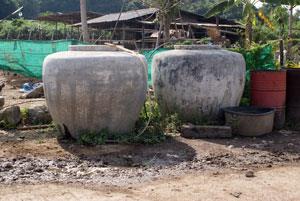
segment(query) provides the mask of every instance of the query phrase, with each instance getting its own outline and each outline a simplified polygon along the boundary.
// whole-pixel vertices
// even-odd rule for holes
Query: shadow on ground
[[[235,148],[246,148],[255,149],[259,151],[265,151],[278,154],[279,153],[300,154],[300,132],[298,131],[292,132],[294,131],[288,131],[282,130],[284,131],[276,131],[272,133],[263,136],[257,137],[251,137],[235,136],[234,138],[230,139],[205,139],[205,141],[218,144],[227,146],[231,146]]]
[[[106,165],[121,167],[125,167],[162,166],[170,166],[178,164],[187,161],[192,161],[196,154],[194,149],[188,145],[184,143],[179,141],[175,138],[170,137],[164,142],[159,144],[153,145],[132,145],[112,144],[93,146],[86,146],[77,144],[73,141],[69,139],[64,139],[58,138],[58,142],[63,149],[73,155],[74,155],[83,160],[94,161],[102,161]]]

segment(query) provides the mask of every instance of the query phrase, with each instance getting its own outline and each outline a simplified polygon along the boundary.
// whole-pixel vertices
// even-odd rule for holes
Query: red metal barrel
[[[285,69],[280,71],[251,71],[251,106],[275,108],[275,120],[274,122],[275,128],[279,129],[283,127],[285,123],[285,117],[286,95],[286,74],[287,76]]]
[[[297,123],[300,122],[300,69],[287,69],[287,119],[293,121],[293,123]]]

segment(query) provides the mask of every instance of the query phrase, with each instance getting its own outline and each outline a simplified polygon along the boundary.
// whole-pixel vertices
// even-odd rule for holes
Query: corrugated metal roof
[[[144,21],[146,20],[141,17],[154,14],[160,10],[156,8],[150,8],[146,9],[142,9],[129,11],[120,13],[116,13],[108,14],[103,16],[88,20],[88,25],[93,25],[105,23],[114,22],[118,21],[119,16],[120,17],[119,21],[126,21],[136,19],[134,20],[140,21]],[[186,11],[182,10],[180,10],[181,15],[184,16],[188,16],[185,23],[216,23],[216,17],[206,18],[200,15]],[[219,21],[220,24],[236,25],[240,25],[241,24],[235,22],[235,21],[223,19],[224,18],[220,18]],[[78,23],[73,25],[74,26],[80,26],[81,24],[82,23]],[[190,22],[189,21],[189,17],[193,19],[195,19]],[[183,23],[181,19],[180,21],[182,23]]]
[[[80,11],[76,12],[64,13],[57,13],[49,15],[44,16],[40,16],[36,19],[38,20],[43,21],[48,21],[61,22],[69,24],[72,24],[77,23],[81,21]],[[87,12],[87,18],[90,19],[96,19],[94,18],[99,17],[103,16],[102,14],[93,12]]]
[[[119,21],[124,21],[136,18],[142,17],[148,15],[153,14],[159,10],[155,8],[149,8],[147,9],[143,9],[130,11],[126,12],[122,12],[120,17]],[[89,20],[88,19],[88,24],[94,24],[108,22],[113,22],[118,20],[120,13],[111,13],[113,14],[104,15],[104,16]]]

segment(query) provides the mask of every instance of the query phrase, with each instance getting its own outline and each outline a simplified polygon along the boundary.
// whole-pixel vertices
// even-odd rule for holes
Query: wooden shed
[[[154,48],[157,39],[159,27],[156,18],[157,13],[159,10],[155,8],[148,8],[146,9],[135,10],[119,13],[114,13],[88,20],[88,24],[89,28],[103,31],[110,32],[109,37],[101,37],[97,39],[98,44],[113,40],[116,43],[122,44],[132,49],[136,48],[137,49]],[[197,40],[206,37],[225,37],[231,41],[234,42],[238,40],[240,36],[240,32],[244,30],[243,26],[237,22],[217,17],[207,18],[197,14],[182,10],[180,10],[171,24],[171,28],[170,32],[173,40],[179,40],[186,39]],[[81,22],[73,25],[76,26],[81,26]]]

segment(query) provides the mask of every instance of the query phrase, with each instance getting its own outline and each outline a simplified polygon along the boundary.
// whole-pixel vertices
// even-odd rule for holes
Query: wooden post
[[[189,23],[188,28],[189,38],[194,38],[194,33],[193,33],[191,25]]]
[[[280,68],[283,68],[284,66],[284,43],[282,37],[280,40],[280,45],[279,43],[280,47]]]
[[[289,22],[288,35],[287,51],[287,59],[289,60],[293,58],[291,58],[292,56],[291,57],[292,49],[292,43],[293,31],[292,33],[293,25],[293,13],[294,5],[290,5],[289,12],[289,20],[288,24]]]
[[[71,39],[74,39],[75,38],[73,34],[73,26],[71,26],[71,31],[70,35]]]
[[[58,22],[56,22],[55,26],[54,39],[56,34],[57,34],[58,26]]]
[[[28,40],[31,40],[32,29],[31,31],[30,29],[29,36]]]
[[[144,49],[145,45],[145,28],[143,23],[142,28],[142,49]]]
[[[64,23],[64,32],[65,38],[69,37],[67,36],[67,32],[66,23]]]
[[[175,22],[174,26],[175,24],[175,33],[176,31],[175,37],[177,34],[177,39],[180,38],[181,38],[181,34],[178,30],[177,23]]]
[[[86,0],[80,0],[81,17],[82,30],[83,40],[84,42],[88,42],[89,40],[88,26],[87,21],[87,11]]]
[[[44,39],[42,37],[43,31],[44,30],[40,29],[39,36],[39,40],[40,40]]]
[[[216,16],[216,21],[217,29],[219,29],[219,26],[220,22],[219,24],[220,19],[219,16]]]
[[[94,42],[95,38],[95,32],[93,30],[92,35],[92,42]]]
[[[123,23],[122,25],[122,44],[125,45],[126,35],[125,25]]]
[[[159,26],[158,34],[156,42],[155,48],[158,48],[160,46],[160,42],[161,32],[163,27],[163,23],[164,22],[160,21]]]
[[[290,38],[292,38],[292,34],[293,22],[293,12],[294,6],[292,5],[290,5],[289,12],[289,21],[288,36]]]
[[[19,40],[21,32],[21,30],[19,30],[17,38],[17,40]]]
[[[79,41],[81,37],[80,27],[78,25],[77,30],[78,36],[77,34]]]
[[[51,40],[54,40],[54,32],[56,31],[53,31],[51,36]]]
[[[6,38],[8,41],[10,34],[10,28],[7,34],[7,38]]]

